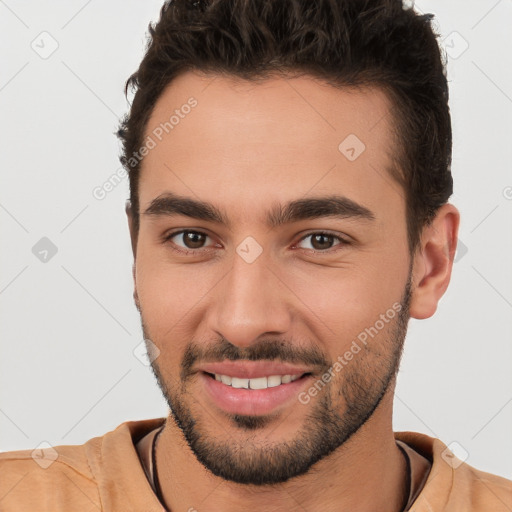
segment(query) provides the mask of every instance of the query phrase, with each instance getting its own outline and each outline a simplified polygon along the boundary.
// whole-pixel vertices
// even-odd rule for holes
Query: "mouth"
[[[313,376],[311,372],[288,367],[285,369],[282,364],[279,372],[275,366],[267,365],[265,371],[261,365],[229,366],[213,371],[208,371],[204,368],[197,372],[199,379],[200,391],[216,409],[228,414],[243,415],[268,415],[289,407],[303,407],[298,400],[298,394],[311,384]]]
[[[261,390],[275,387],[291,383],[304,377],[312,375],[310,372],[299,374],[272,375],[253,378],[245,378],[235,377],[230,375],[216,374],[205,372],[204,373],[208,376],[225,385],[237,389],[242,389]]]

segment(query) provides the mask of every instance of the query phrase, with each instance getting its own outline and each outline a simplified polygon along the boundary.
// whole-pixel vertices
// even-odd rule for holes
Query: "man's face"
[[[227,78],[186,73],[173,82],[158,100],[146,129],[148,152],[143,161],[140,183],[140,228],[136,244],[136,292],[145,335],[160,351],[152,366],[176,422],[197,458],[216,475],[243,483],[278,483],[305,472],[316,462],[339,447],[370,418],[384,395],[391,394],[407,325],[410,284],[410,259],[407,242],[404,192],[388,174],[394,148],[388,102],[379,90],[353,91],[336,89],[309,78],[273,79],[257,84],[237,83]],[[207,209],[197,210],[192,203],[165,200],[166,194],[212,205],[220,220]]]

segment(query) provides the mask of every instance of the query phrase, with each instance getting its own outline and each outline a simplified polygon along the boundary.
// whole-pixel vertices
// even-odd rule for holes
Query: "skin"
[[[256,430],[244,429],[210,402],[198,378],[187,379],[185,389],[179,377],[185,350],[192,340],[205,349],[223,338],[242,351],[254,348],[261,339],[282,340],[292,348],[316,349],[331,362],[348,350],[353,339],[402,298],[411,269],[412,284],[408,315],[419,320],[432,316],[449,283],[456,244],[460,213],[452,204],[443,205],[431,225],[423,229],[419,248],[411,259],[407,243],[404,190],[388,174],[393,148],[388,98],[378,89],[338,90],[310,77],[269,79],[256,85],[227,77],[187,72],[171,83],[158,100],[147,127],[147,135],[193,95],[199,104],[144,157],[139,188],[140,208],[142,212],[162,193],[169,192],[212,203],[230,220],[230,226],[181,216],[141,216],[139,233],[134,232],[132,209],[127,208],[134,258],[134,297],[142,318],[145,334],[161,351],[154,363],[165,391],[181,398],[211,441],[257,451],[293,440],[327,392],[334,411],[342,418],[348,406],[341,392],[349,371],[381,375],[384,360],[390,359],[396,346],[390,321],[372,340],[370,347],[336,374],[329,386],[305,405],[294,399],[278,409],[272,419]],[[246,511],[303,509],[309,511],[399,511],[404,506],[406,467],[392,431],[394,377],[376,409],[349,439],[305,473],[278,484],[261,486],[240,484],[212,474],[196,458],[171,414],[157,443],[157,468],[165,506],[172,510]],[[274,203],[335,193],[343,195],[374,212],[375,220],[327,217],[304,220],[269,229],[264,217]],[[176,253],[171,247],[185,248],[183,235],[162,242],[163,235],[181,228],[208,234],[203,247],[190,255]],[[355,134],[367,147],[356,160],[350,162],[337,147],[350,134]],[[313,238],[304,236],[326,230],[351,241],[348,245],[332,238],[332,247],[314,255]],[[254,238],[264,251],[249,265],[235,250],[248,235]]]

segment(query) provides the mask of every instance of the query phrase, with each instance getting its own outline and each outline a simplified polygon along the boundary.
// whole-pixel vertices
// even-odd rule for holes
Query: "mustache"
[[[307,348],[293,345],[282,340],[262,340],[248,347],[241,348],[234,345],[222,337],[217,343],[207,346],[192,341],[186,348],[181,365],[181,376],[182,382],[194,373],[193,366],[199,362],[220,362],[227,359],[231,361],[244,360],[256,361],[261,360],[269,361],[276,360],[297,364],[304,364],[315,369],[323,374],[331,366],[328,358],[316,347]]]

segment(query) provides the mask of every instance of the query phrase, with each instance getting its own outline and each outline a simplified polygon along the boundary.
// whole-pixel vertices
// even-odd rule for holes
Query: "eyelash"
[[[332,248],[324,250],[306,249],[297,249],[300,250],[305,251],[309,254],[318,255],[331,254],[343,249],[345,246],[350,245],[350,242],[344,238],[336,234],[326,231],[314,231],[303,236],[297,243],[297,244],[310,237],[317,235],[321,235],[331,237],[338,240],[341,243],[337,244],[339,248]],[[191,256],[199,254],[201,252],[208,252],[212,249],[205,248],[189,249],[180,248],[171,242],[170,247],[173,251],[183,255]],[[178,235],[186,233],[190,233],[203,235],[209,238],[209,234],[196,230],[187,229],[185,230],[180,230],[164,235],[162,242],[166,244],[171,241],[171,239]]]

